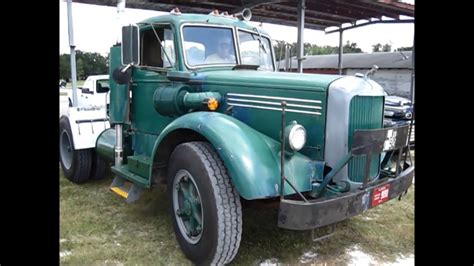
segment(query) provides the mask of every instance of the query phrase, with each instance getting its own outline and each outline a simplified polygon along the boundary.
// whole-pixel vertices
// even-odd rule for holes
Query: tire
[[[61,117],[60,122],[60,135],[59,139],[60,151],[60,163],[64,174],[66,178],[73,182],[78,184],[86,182],[89,178],[90,173],[91,169],[92,160],[91,151],[90,149],[79,150],[75,150],[72,136],[72,132],[70,127],[69,122],[67,117]]]
[[[206,142],[189,142],[178,145],[171,154],[168,172],[168,191],[170,199],[170,213],[177,241],[186,257],[196,264],[217,265],[227,264],[233,260],[237,253],[240,245],[242,230],[242,216],[241,205],[239,196],[231,183],[225,167],[218,155],[210,144]],[[187,190],[192,199],[198,199],[199,203],[192,206],[200,206],[200,213],[198,208],[187,208],[193,200],[186,201],[183,193]],[[200,220],[195,218],[200,216],[201,220],[195,228],[191,225]],[[190,216],[186,211],[190,209],[194,210]],[[177,187],[188,186],[186,190]],[[190,236],[185,232],[194,232]],[[193,185],[194,192],[190,191]],[[188,228],[197,229],[192,231]]]
[[[100,180],[104,178],[107,172],[107,169],[109,165],[109,163],[101,158],[101,157],[97,155],[96,151],[93,149],[91,149],[92,158],[91,169],[89,178],[92,180]]]

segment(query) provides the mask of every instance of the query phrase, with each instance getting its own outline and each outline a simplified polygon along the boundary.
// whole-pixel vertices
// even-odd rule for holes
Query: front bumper
[[[412,166],[401,172],[396,178],[386,178],[376,181],[365,189],[355,192],[348,192],[336,197],[327,199],[318,199],[307,202],[294,200],[282,199],[280,203],[278,218],[278,226],[282,228],[294,230],[309,230],[327,225],[347,219],[365,211],[373,207],[371,201],[374,189],[381,187],[388,184],[390,188],[388,196],[388,200],[398,197],[411,186],[414,174],[414,167]]]

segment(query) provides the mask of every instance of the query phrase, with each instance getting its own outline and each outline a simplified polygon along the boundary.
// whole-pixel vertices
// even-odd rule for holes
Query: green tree
[[[387,43],[383,45],[381,43],[377,43],[377,44],[372,45],[373,50],[371,51],[376,52],[391,52],[392,48],[391,44]]]
[[[314,55],[333,54],[337,54],[339,50],[339,46],[319,46],[316,44],[304,43],[304,55]],[[284,41],[276,41],[274,48],[276,60],[284,60],[285,56],[285,45],[288,44]],[[343,53],[363,53],[362,49],[354,42],[347,41],[343,48]],[[290,56],[296,56],[297,52],[297,43],[290,44],[290,48],[291,46]]]
[[[357,48],[357,43],[352,42],[352,43],[349,41],[347,41],[345,45],[343,47],[343,53],[363,53],[362,49],[358,47]]]
[[[372,45],[373,50],[372,48],[373,53],[374,52],[380,52],[380,51],[382,47],[383,46],[379,43],[378,43],[374,45]]]
[[[108,74],[108,63],[109,55],[105,56],[105,57],[98,53],[82,52],[84,51],[76,50],[76,63],[77,75],[78,79],[84,78],[90,75]],[[60,67],[60,79],[71,79],[70,60],[70,54],[62,54],[59,59]]]
[[[59,72],[59,78],[62,79],[69,80],[71,77],[70,66],[70,62],[69,55],[65,54],[61,54],[59,60],[60,65]]]
[[[385,52],[391,52],[391,45],[387,43],[388,44],[383,45],[382,51]]]
[[[83,61],[80,57],[78,60],[77,58],[76,67],[77,79],[79,80],[84,79],[85,76],[84,71],[84,66]]]

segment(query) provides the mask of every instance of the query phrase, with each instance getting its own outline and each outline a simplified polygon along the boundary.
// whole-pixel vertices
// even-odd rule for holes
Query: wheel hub
[[[203,214],[200,195],[194,179],[188,171],[184,170],[177,171],[174,181],[175,190],[173,192],[173,205],[175,212],[175,217],[180,231],[182,235],[186,240],[188,242],[195,245],[201,238],[203,226]]]
[[[68,134],[66,131],[63,131],[60,136],[60,154],[61,160],[65,168],[69,169],[70,167],[71,169],[73,155],[72,144]]]

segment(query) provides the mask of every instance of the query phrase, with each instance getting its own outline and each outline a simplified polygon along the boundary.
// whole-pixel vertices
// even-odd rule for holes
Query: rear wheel
[[[107,172],[107,169],[109,165],[107,161],[103,160],[92,148],[91,150],[92,158],[91,166],[90,179],[95,180],[99,180],[104,178]]]
[[[89,179],[89,175],[91,170],[91,149],[75,150],[72,136],[72,132],[67,117],[62,117],[60,120],[60,132],[59,136],[60,154],[60,162],[63,172],[67,179],[75,183],[84,183]]]
[[[242,216],[240,200],[239,196],[231,183],[226,170],[221,160],[210,144],[206,142],[189,142],[177,146],[171,156],[168,171],[168,191],[170,199],[170,212],[175,234],[183,252],[195,264],[220,265],[231,262],[237,253],[240,244],[242,228]]]

